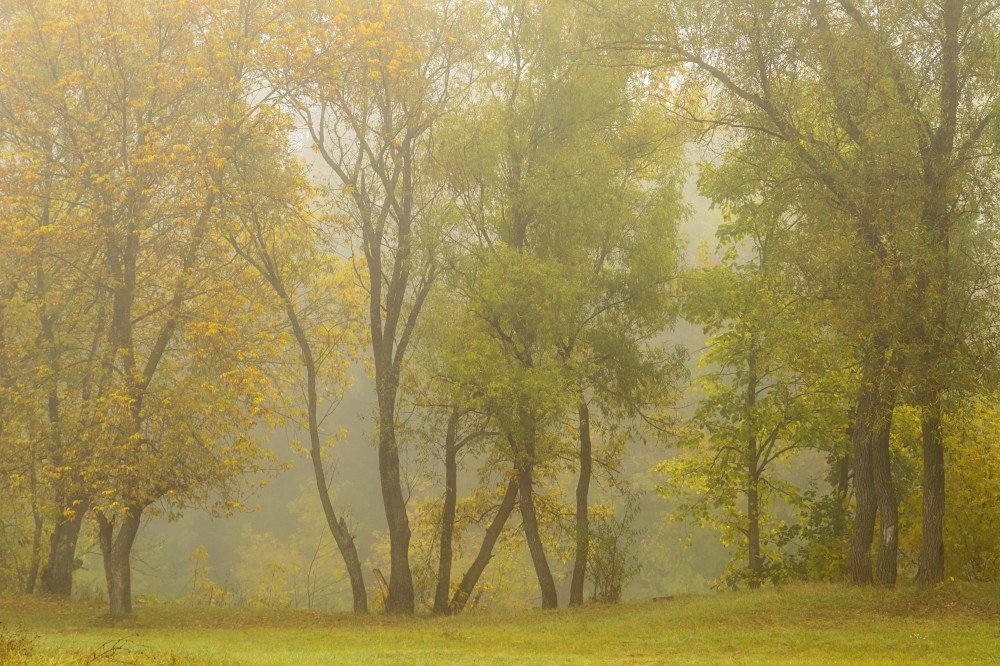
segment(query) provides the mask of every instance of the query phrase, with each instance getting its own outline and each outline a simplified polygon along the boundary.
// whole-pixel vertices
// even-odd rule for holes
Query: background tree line
[[[893,585],[899,572],[929,586],[952,576],[994,580],[998,574],[997,286],[998,9],[992,3],[955,0],[674,2],[273,0],[133,1],[6,0],[0,15],[0,375],[0,575],[9,589],[70,596],[83,533],[95,535],[113,617],[131,613],[133,549],[146,516],[176,517],[192,507],[227,516],[267,497],[256,489],[286,466],[269,441],[273,431],[296,432],[292,447],[309,461],[320,519],[310,529],[337,546],[355,610],[459,612],[479,600],[493,558],[525,552],[542,607],[619,598],[652,544],[636,527],[655,487],[678,517],[717,532],[731,560],[719,583],[753,587],[798,577]],[[359,547],[359,512],[338,494],[344,397],[356,375],[372,376],[375,461],[386,534],[373,550]],[[716,243],[685,259],[686,184],[692,175],[722,217]],[[203,550],[195,552],[194,600],[227,598],[208,575]],[[300,567],[310,605],[318,587],[319,545]],[[708,339],[693,355],[678,342],[685,321],[702,327]],[[662,461],[651,474],[630,473],[645,440]]]

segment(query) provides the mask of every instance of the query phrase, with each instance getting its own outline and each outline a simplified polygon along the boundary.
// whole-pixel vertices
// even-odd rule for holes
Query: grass
[[[0,599],[0,620],[9,634],[34,636],[31,664],[118,663],[185,664],[464,663],[579,664],[586,663],[902,663],[982,662],[1000,663],[1000,585],[954,585],[928,592],[905,587],[893,591],[812,585],[609,606],[591,606],[573,610],[480,613],[451,618],[395,618],[312,611],[190,607],[170,605],[139,606],[129,622],[110,626],[98,604],[64,603],[24,597]]]

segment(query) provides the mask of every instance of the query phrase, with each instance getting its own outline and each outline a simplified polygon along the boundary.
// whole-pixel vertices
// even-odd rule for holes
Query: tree
[[[690,424],[693,452],[662,465],[671,478],[661,491],[670,495],[685,487],[693,493],[681,509],[700,523],[718,528],[725,544],[738,543],[743,565],[731,567],[728,583],[756,588],[767,580],[777,581],[784,577],[782,551],[790,532],[773,514],[776,504],[802,504],[802,489],[775,474],[775,465],[807,447],[835,451],[840,419],[846,414],[844,380],[837,343],[826,324],[829,311],[796,291],[797,219],[786,215],[781,195],[767,191],[749,196],[732,188],[733,168],[706,169],[701,186],[724,206],[725,223],[718,229],[721,263],[696,269],[687,282],[686,316],[701,324],[710,337],[699,364],[706,369],[698,381],[703,394]]]
[[[464,311],[450,338],[450,377],[474,395],[479,410],[494,416],[517,473],[522,526],[546,608],[557,606],[556,587],[545,549],[534,493],[540,474],[559,467],[563,416],[584,414],[577,450],[581,464],[575,540],[578,552],[573,600],[580,603],[586,566],[590,474],[589,403],[602,390],[604,399],[618,391],[623,403],[628,403],[668,380],[671,369],[652,340],[672,317],[670,280],[675,276],[676,224],[680,214],[676,133],[668,132],[647,104],[630,67],[591,61],[578,55],[590,27],[579,7],[557,1],[528,6],[500,2],[490,7],[497,35],[495,70],[485,81],[473,112],[457,122],[441,158],[464,222],[459,253],[447,278],[451,291],[464,299]]]
[[[992,80],[995,54],[985,45],[995,43],[995,8],[984,3],[956,1],[931,5],[913,0],[885,3],[843,1],[793,5],[775,2],[685,3],[649,9],[650,26],[642,43],[696,73],[710,89],[716,111],[710,122],[736,140],[768,145],[785,164],[788,188],[796,193],[796,204],[823,224],[835,223],[852,242],[849,264],[859,275],[850,300],[861,308],[844,308],[842,319],[861,323],[854,347],[862,370],[853,427],[856,500],[851,571],[857,583],[871,580],[870,552],[876,509],[881,521],[876,583],[894,584],[898,544],[897,501],[891,478],[888,436],[893,408],[901,400],[916,400],[927,410],[925,543],[921,581],[940,580],[940,517],[943,504],[943,474],[934,405],[942,390],[965,326],[958,307],[972,292],[960,248],[979,242],[974,230],[982,212],[981,173],[996,173],[988,167],[996,93]]]
[[[7,316],[17,313],[18,327],[9,319],[3,343],[9,353],[5,383],[19,399],[7,406],[8,415],[21,414],[20,426],[8,430],[8,434],[22,439],[30,422],[31,438],[16,449],[18,458],[26,447],[35,463],[33,490],[51,497],[46,501],[32,500],[32,512],[52,520],[47,561],[40,573],[40,591],[67,596],[72,586],[76,543],[88,503],[77,464],[86,458],[79,441],[87,420],[85,406],[96,393],[96,343],[103,335],[96,293],[84,276],[99,260],[90,249],[98,243],[93,225],[88,225],[87,208],[79,184],[64,161],[67,150],[64,145],[71,132],[60,112],[60,92],[54,84],[60,74],[59,65],[24,46],[42,38],[22,32],[31,26],[17,19],[17,9],[30,11],[31,3],[12,5],[12,19],[3,34],[3,48],[9,57],[3,70],[4,89],[0,109],[3,119],[3,202],[9,242],[4,248],[4,309]]]
[[[493,555],[493,551],[514,509],[518,495],[518,483],[505,454],[504,441],[492,415],[484,410],[474,388],[459,383],[450,371],[448,349],[441,341],[452,340],[454,319],[462,316],[464,301],[443,288],[432,295],[427,307],[427,318],[416,339],[414,361],[403,382],[403,396],[415,414],[406,421],[415,421],[401,433],[415,442],[418,456],[428,460],[435,469],[443,462],[444,487],[439,506],[423,513],[432,515],[436,523],[433,534],[437,549],[432,553],[435,579],[431,607],[435,614],[458,614],[464,609]],[[460,556],[465,537],[475,526],[485,524],[477,554],[456,588],[453,584],[453,569]],[[458,477],[470,460],[478,462],[479,486],[463,498]],[[436,505],[436,497],[428,503]]]
[[[323,235],[320,222],[308,208],[306,198],[310,192],[296,164],[281,160],[269,160],[277,151],[264,149],[256,159],[240,167],[244,182],[235,224],[228,237],[234,249],[259,275],[268,294],[262,298],[284,317],[299,358],[291,381],[304,395],[306,429],[309,441],[308,449],[317,489],[328,528],[339,549],[350,579],[355,613],[368,613],[367,593],[355,540],[345,519],[333,506],[323,453],[325,441],[321,400],[336,406],[348,381],[347,371],[358,346],[357,332],[360,315],[360,297],[350,265],[338,259],[333,250],[331,240]],[[285,364],[282,359],[275,365],[280,375]]]
[[[113,618],[131,611],[130,555],[143,513],[162,500],[173,512],[193,501],[231,511],[240,506],[241,476],[261,469],[262,453],[246,432],[267,413],[261,408],[262,376],[256,366],[272,342],[256,304],[240,297],[243,276],[218,230],[234,175],[231,158],[259,135],[282,130],[266,100],[248,98],[255,77],[254,56],[265,22],[257,7],[226,2],[172,5],[22,2],[12,8],[4,45],[18,54],[6,75],[7,107],[54,118],[58,141],[49,161],[61,186],[53,202],[71,201],[73,218],[83,231],[85,262],[73,263],[74,274],[92,300],[93,328],[84,328],[74,347],[86,350],[89,383],[77,384],[84,425],[71,448],[54,450],[75,453],[72,466],[98,528]]]
[[[446,2],[418,6],[408,3],[371,3],[363,1],[341,7],[307,3],[301,14],[306,27],[294,49],[295,75],[288,78],[295,112],[307,129],[321,161],[333,183],[329,194],[349,224],[351,242],[364,259],[365,273],[359,277],[368,296],[368,325],[378,404],[378,460],[382,497],[389,532],[391,557],[388,608],[393,614],[414,612],[413,582],[409,564],[410,531],[396,431],[397,405],[401,375],[422,310],[438,276],[443,219],[438,187],[427,170],[441,117],[462,102],[468,76],[463,57],[471,48],[473,5],[460,7]]]

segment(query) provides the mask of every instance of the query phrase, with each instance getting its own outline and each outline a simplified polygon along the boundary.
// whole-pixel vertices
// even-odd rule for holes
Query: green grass
[[[103,663],[91,658],[110,647],[118,663],[247,664],[396,663],[748,663],[900,663],[985,662],[1000,663],[1000,585],[952,586],[929,592],[906,588],[891,591],[830,586],[800,586],[612,606],[591,606],[575,610],[481,613],[452,618],[394,618],[309,611],[187,607],[170,605],[137,607],[133,620],[111,627],[96,604],[61,604],[34,598],[0,598],[0,623],[35,636],[32,664]]]

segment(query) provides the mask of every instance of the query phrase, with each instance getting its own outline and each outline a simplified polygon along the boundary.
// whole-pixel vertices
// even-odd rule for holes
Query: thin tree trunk
[[[484,538],[477,556],[459,584],[452,598],[450,609],[453,614],[460,613],[464,608],[482,574],[492,557],[493,549],[503,529],[517,502],[519,486],[517,479],[512,479],[508,484],[505,494],[496,515],[487,529]]]
[[[748,587],[752,589],[760,588],[763,578],[763,562],[761,556],[760,525],[760,505],[758,483],[756,476],[756,465],[754,460],[754,468],[748,471],[750,476],[747,495],[748,541],[748,570],[749,574]]]
[[[328,528],[336,543],[348,573],[352,591],[353,608],[355,613],[367,613],[369,609],[363,573],[354,538],[343,517],[337,515],[332,503],[322,455],[322,442],[318,412],[318,369],[313,351],[313,347],[303,327],[297,310],[286,289],[283,278],[274,267],[277,263],[267,253],[267,248],[261,246],[256,249],[266,259],[258,264],[258,270],[283,303],[286,318],[296,339],[305,373],[306,400],[310,449],[310,457],[313,467],[315,483]],[[233,238],[228,240],[239,253],[243,252]]]
[[[578,411],[579,419],[579,438],[580,450],[579,454],[580,470],[576,493],[576,529],[575,558],[570,590],[570,606],[583,605],[583,594],[586,575],[589,546],[589,505],[588,500],[592,469],[592,444],[591,440],[589,408],[586,402],[581,400]]]
[[[24,587],[25,594],[33,594],[36,585],[40,566],[42,544],[43,516],[39,502],[39,492],[37,474],[37,449],[32,436],[29,482],[29,488],[31,500],[31,508],[34,526],[30,554],[30,564]]]
[[[61,520],[55,523],[49,538],[49,551],[46,563],[41,572],[39,590],[44,594],[67,597],[72,594],[73,575],[76,568],[76,557],[75,553],[79,535],[87,508],[87,503],[78,497],[76,500],[68,502],[69,506],[64,512]],[[66,518],[67,510],[71,515]]]
[[[945,504],[945,474],[944,451],[942,440],[940,402],[936,398],[924,410],[922,417],[923,481],[922,540],[917,582],[924,586],[932,586],[944,580],[944,550],[943,531]]]
[[[310,457],[312,462],[317,489],[328,527],[337,544],[349,576],[352,590],[353,608],[356,613],[368,613],[367,592],[364,581],[362,568],[354,539],[343,517],[337,515],[332,504],[322,456],[322,445],[318,414],[317,368],[310,343],[301,324],[296,311],[277,276],[273,274],[270,281],[284,301],[287,316],[299,346],[301,355],[306,372],[307,410],[310,441]]]
[[[123,513],[117,535],[114,534],[114,525],[101,513],[97,514],[99,529],[99,539],[103,557],[109,602],[109,613],[112,619],[120,619],[130,616],[132,611],[130,555],[139,527],[143,508],[136,506],[131,506]]]
[[[558,599],[554,580],[545,553],[539,530],[533,495],[532,462],[524,461],[519,472],[520,498],[519,504],[525,538],[528,546],[536,573],[541,594],[541,608],[546,609],[555,609],[558,605]]]
[[[32,540],[30,565],[25,585],[25,594],[33,594],[38,577],[40,565],[42,544],[43,517],[41,512],[35,503],[33,503],[32,510],[34,525]]]
[[[323,462],[316,448],[311,451],[311,457],[318,491],[328,527],[337,544],[349,575],[352,590],[353,608],[356,613],[368,613],[367,595],[360,561],[353,537],[343,517],[337,516],[331,502],[323,468]]]
[[[745,462],[747,507],[747,559],[749,577],[748,586],[752,589],[759,589],[763,576],[763,563],[761,557],[760,522],[760,513],[758,443],[756,435],[751,431],[746,442],[746,458]],[[748,359],[744,422],[753,423],[758,387],[756,350],[751,349]]]
[[[833,532],[839,541],[844,535],[846,524],[846,518],[849,507],[850,484],[852,460],[849,452],[845,452],[835,458],[833,474],[836,482],[836,494],[837,504],[833,518]]]
[[[449,596],[450,592],[453,551],[453,539],[457,502],[457,458],[458,424],[461,413],[458,407],[455,407],[450,415],[447,427],[445,447],[445,492],[442,509],[440,532],[438,574],[433,607],[433,611],[438,614],[444,614],[450,612]]]

